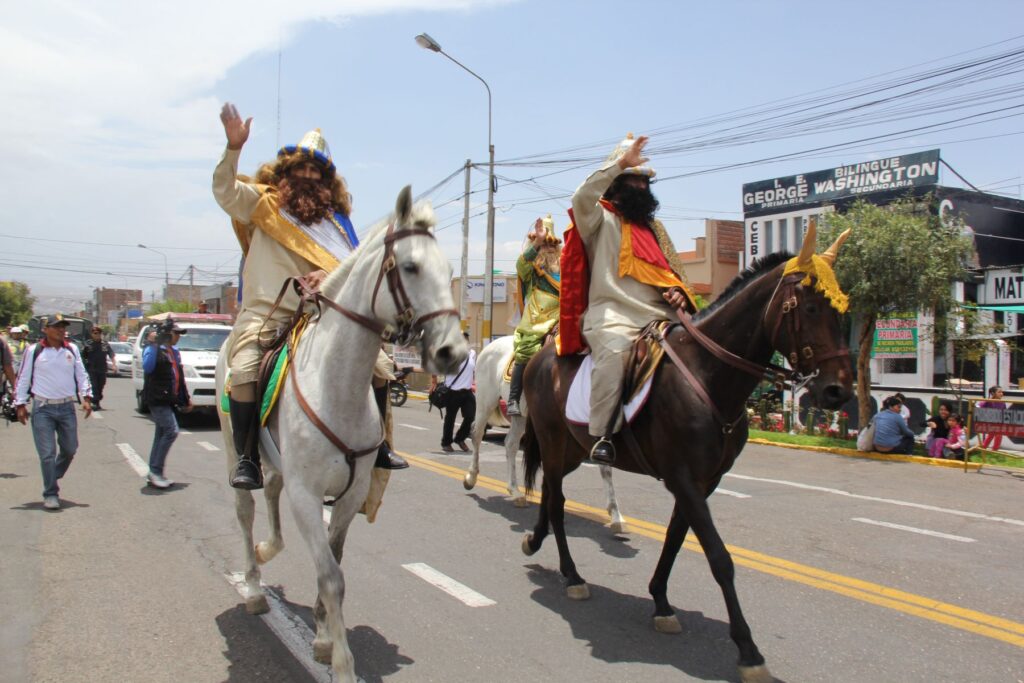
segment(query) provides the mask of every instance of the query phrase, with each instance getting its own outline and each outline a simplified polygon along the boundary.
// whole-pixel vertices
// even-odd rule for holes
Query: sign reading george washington
[[[1003,435],[1011,437],[1024,437],[1024,404],[1016,402],[1006,402],[1006,407],[984,407],[974,402],[971,429],[973,434],[988,434]]]
[[[939,149],[885,158],[803,174],[743,184],[743,203],[744,213],[785,210],[790,207],[822,203],[844,197],[875,192],[898,190],[938,184]]]

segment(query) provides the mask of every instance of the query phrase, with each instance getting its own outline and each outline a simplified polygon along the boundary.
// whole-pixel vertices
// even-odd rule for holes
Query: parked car
[[[178,345],[182,360],[183,374],[195,408],[201,410],[216,411],[215,371],[220,349],[231,331],[231,326],[217,322],[194,322],[176,319],[182,327],[186,329],[188,333],[181,336]],[[131,369],[132,379],[136,394],[138,412],[146,413],[150,410],[142,394],[144,375],[142,364],[142,351],[149,343],[145,341],[148,334],[159,326],[157,322],[142,327],[133,345]]]
[[[115,356],[113,363],[111,363],[108,357],[108,375],[127,377],[131,376],[132,356],[132,344],[127,342],[109,342]]]

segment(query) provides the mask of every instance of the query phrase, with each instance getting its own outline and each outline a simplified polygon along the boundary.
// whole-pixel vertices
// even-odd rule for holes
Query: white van
[[[181,336],[178,345],[182,360],[185,380],[195,408],[211,411],[216,410],[215,371],[220,349],[232,329],[229,325],[219,322],[194,322],[184,319],[189,316],[174,317],[178,325],[187,330],[187,334]],[[155,330],[160,323],[152,323],[142,327],[133,345],[131,373],[136,395],[138,412],[145,413],[150,410],[142,395],[144,376],[142,365],[142,350],[147,346],[146,337],[150,331]]]

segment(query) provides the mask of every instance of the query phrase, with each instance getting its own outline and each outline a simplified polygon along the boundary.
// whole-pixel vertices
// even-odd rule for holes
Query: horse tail
[[[533,489],[537,473],[541,466],[541,457],[539,445],[531,419],[527,418],[527,424],[520,445],[524,454],[523,459],[524,485],[528,495]]]

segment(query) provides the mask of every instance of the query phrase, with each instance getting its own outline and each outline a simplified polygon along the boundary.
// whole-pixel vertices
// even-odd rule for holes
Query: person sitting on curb
[[[873,446],[876,451],[886,453],[909,454],[913,453],[914,434],[909,428],[900,411],[902,403],[898,398],[892,396],[885,399],[881,411],[874,417],[875,429]]]

